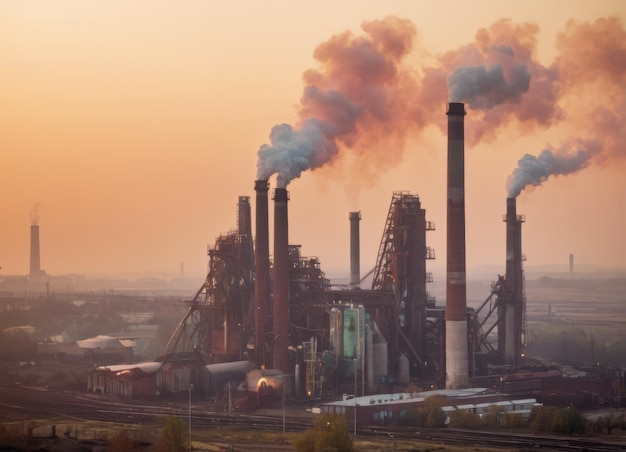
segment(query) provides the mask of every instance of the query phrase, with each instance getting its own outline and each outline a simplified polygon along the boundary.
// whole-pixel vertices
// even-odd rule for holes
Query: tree
[[[623,416],[618,417],[620,418],[615,418],[614,413],[608,413],[610,414],[604,417],[599,417],[597,421],[598,426],[601,432],[604,427],[607,431],[607,434],[610,435],[612,434],[612,430],[614,429],[623,422]]]
[[[432,428],[445,427],[446,415],[442,408],[448,404],[448,398],[443,395],[436,395],[425,398],[424,405],[421,409],[422,413],[421,418],[423,419],[425,427]]]
[[[572,406],[561,408],[540,406],[533,408],[531,415],[530,428],[542,431],[550,431],[558,433],[564,433],[569,435],[576,434],[581,434],[585,432],[586,426],[586,421],[578,409]]]
[[[481,420],[482,424],[491,427],[496,427],[500,425],[500,419],[503,412],[503,408],[499,406],[495,405],[490,405],[487,410],[482,416]]]
[[[576,407],[569,406],[557,410],[556,415],[553,421],[553,431],[570,435],[575,434],[582,434],[585,432],[586,422],[584,417]]]
[[[161,439],[162,441],[159,450],[166,452],[182,452],[186,450],[187,443],[192,440],[188,435],[187,424],[180,419],[174,416],[167,416],[164,427],[161,433]]]
[[[480,418],[477,414],[470,411],[459,410],[457,409],[449,414],[450,421],[449,426],[453,428],[472,428],[476,427],[480,425]]]
[[[297,452],[322,452],[326,450],[335,450],[338,452],[351,452],[354,450],[352,440],[348,432],[346,421],[344,416],[336,414],[321,414],[315,420],[313,429],[306,431],[298,437],[294,443],[294,450]]]

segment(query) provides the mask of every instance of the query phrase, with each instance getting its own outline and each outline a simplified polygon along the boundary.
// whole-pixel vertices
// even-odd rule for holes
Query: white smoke
[[[523,65],[513,65],[509,79],[505,78],[504,71],[501,64],[496,63],[488,67],[480,66],[457,67],[448,79],[450,102],[465,102],[473,109],[488,109],[511,100],[518,98],[529,89],[531,77],[527,67]]]
[[[556,153],[550,150],[543,150],[537,157],[526,153],[518,162],[518,166],[509,177],[507,181],[508,198],[516,198],[526,186],[539,186],[551,176],[565,175],[576,172],[586,167],[590,162],[591,154],[583,149],[573,153]]]

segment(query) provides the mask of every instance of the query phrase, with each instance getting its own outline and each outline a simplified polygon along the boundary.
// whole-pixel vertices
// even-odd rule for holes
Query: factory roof
[[[469,388],[465,389],[442,389],[429,391],[410,393],[399,393],[381,394],[367,395],[349,399],[326,403],[325,405],[336,406],[372,405],[375,404],[388,404],[392,403],[396,404],[420,402],[431,396],[442,395],[455,399],[470,398],[478,396],[489,390],[486,388]]]
[[[107,371],[115,373],[124,371],[129,370],[139,369],[146,373],[155,373],[161,368],[162,364],[161,362],[140,362],[142,363],[124,364],[115,365],[107,366],[97,366],[96,369],[97,370]]]

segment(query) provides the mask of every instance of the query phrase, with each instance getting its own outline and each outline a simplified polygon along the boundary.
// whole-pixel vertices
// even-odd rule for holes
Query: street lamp
[[[188,446],[188,450],[192,450],[191,435],[191,406],[191,395],[193,388],[193,384],[190,384],[188,389],[189,397],[188,413],[189,435]]]

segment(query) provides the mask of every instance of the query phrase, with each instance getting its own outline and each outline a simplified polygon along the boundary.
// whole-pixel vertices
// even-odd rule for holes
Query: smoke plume
[[[581,149],[573,152],[569,152],[562,150],[556,151],[545,149],[537,157],[526,153],[518,162],[518,166],[509,177],[507,182],[508,192],[507,198],[516,198],[526,186],[539,186],[549,178],[555,176],[571,174],[583,169],[589,165],[592,154],[588,151]],[[599,146],[586,146],[587,148],[598,147]]]
[[[408,20],[391,17],[382,20],[366,22],[361,26],[366,36],[355,36],[348,32],[334,36],[317,47],[313,55],[319,63],[320,69],[306,71],[303,76],[306,87],[300,100],[299,120],[295,126],[284,124],[274,126],[270,134],[270,144],[263,144],[258,151],[257,179],[267,179],[276,173],[278,186],[283,187],[306,170],[312,170],[331,163],[338,155],[341,149],[349,149],[363,159],[371,159],[373,166],[387,167],[398,162],[410,129],[407,124],[411,109],[410,99],[416,97],[416,78],[405,65],[404,59],[410,54],[416,33],[413,24]],[[384,148],[384,143],[394,142],[395,149]]]
[[[283,187],[306,171],[333,165],[349,151],[352,155],[350,172],[340,174],[346,184],[356,187],[373,183],[381,172],[400,163],[409,135],[418,136],[425,128],[433,125],[446,132],[445,105],[447,101],[466,103],[471,111],[466,120],[466,147],[495,139],[505,127],[509,133],[525,134],[567,124],[578,135],[563,137],[564,145],[556,149],[547,149],[537,157],[525,155],[509,180],[509,189],[518,193],[526,185],[537,185],[554,175],[564,175],[624,154],[626,93],[626,33],[619,19],[601,19],[591,23],[568,22],[556,42],[559,55],[546,66],[536,59],[538,27],[532,24],[517,24],[505,18],[477,32],[473,42],[423,61],[417,57],[428,53],[416,47],[417,32],[411,21],[394,17],[362,23],[362,36],[346,32],[334,36],[316,48],[314,54],[319,67],[303,73],[304,88],[295,125],[281,124],[272,127],[268,143],[258,149],[257,179],[267,179],[276,173],[278,186]],[[580,102],[581,92],[586,93],[584,104]],[[573,102],[582,108],[567,108]]]
[[[557,47],[560,53],[555,64],[559,77],[560,101],[565,102],[569,101],[575,106],[568,119],[578,136],[569,138],[566,144],[555,150],[544,150],[537,157],[527,154],[518,161],[518,166],[508,178],[507,189],[510,197],[517,197],[526,186],[538,186],[552,176],[571,174],[592,165],[603,165],[626,157],[626,149],[623,144],[626,139],[626,56],[626,32],[618,19],[600,19],[592,23],[578,23],[570,21],[557,39]]]
[[[39,219],[39,207],[40,203],[38,202],[34,204],[33,205],[29,213],[29,217],[31,225],[36,226],[34,225],[38,225]]]

